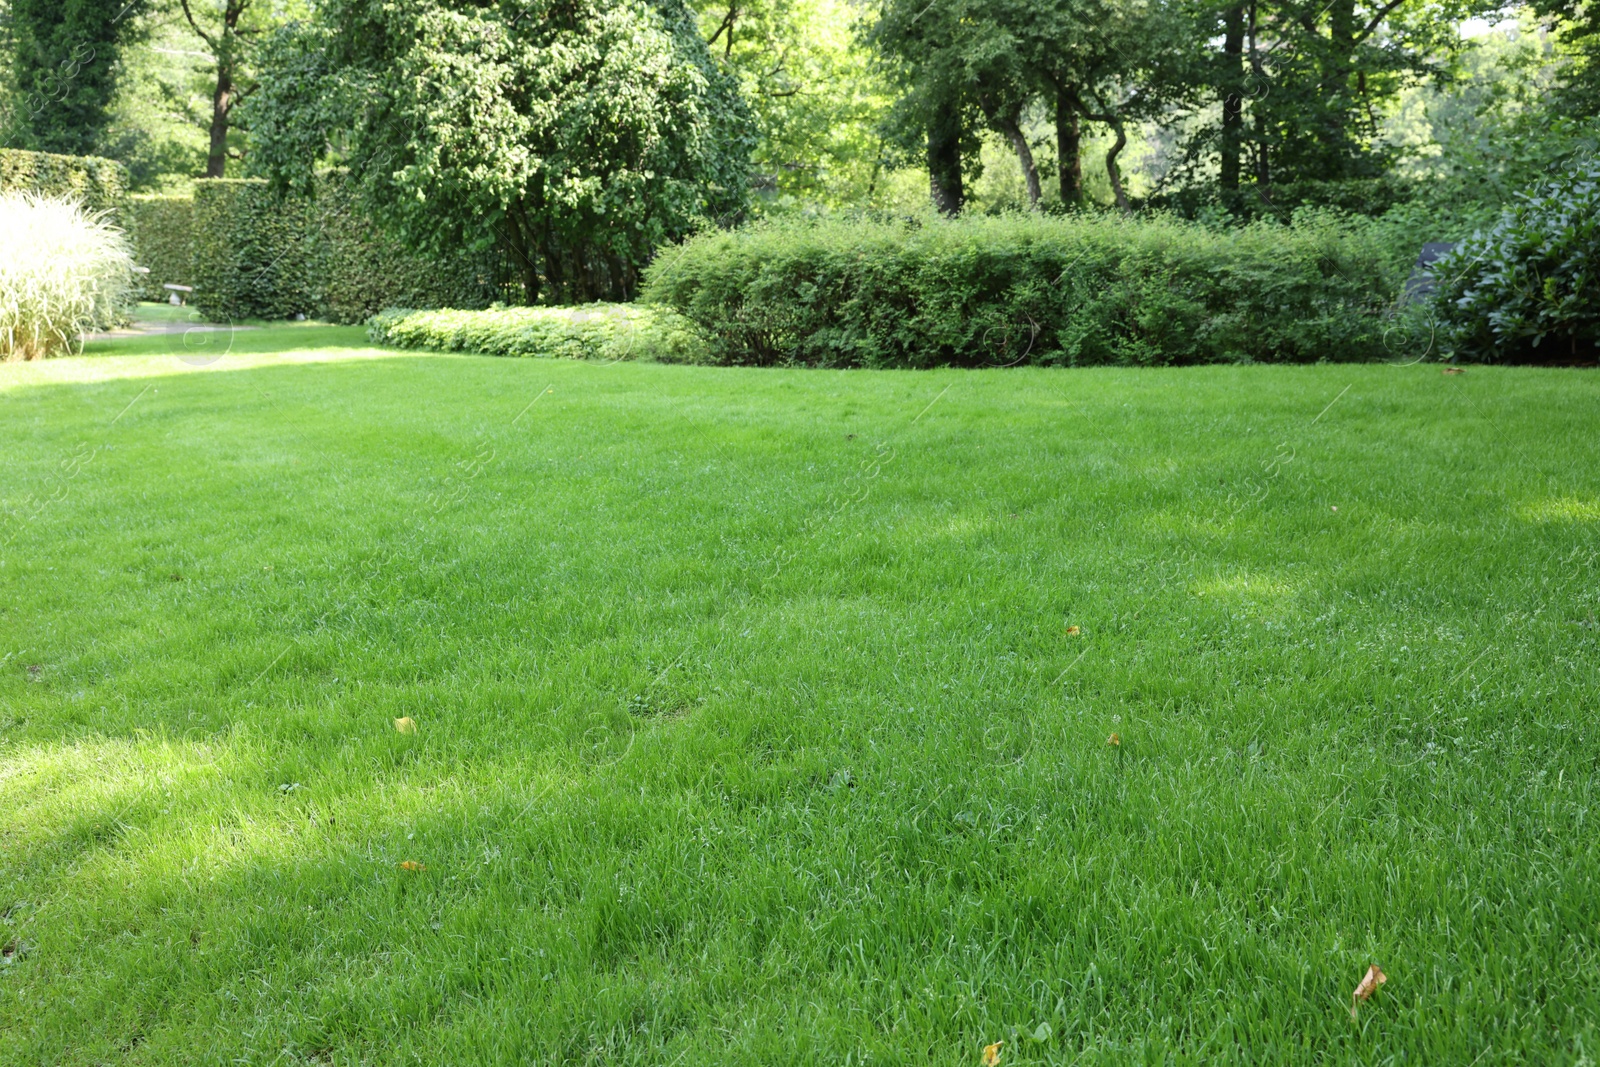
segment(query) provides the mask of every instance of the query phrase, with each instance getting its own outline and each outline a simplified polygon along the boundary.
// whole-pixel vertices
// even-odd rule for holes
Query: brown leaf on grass
[[[426,870],[425,865],[419,862],[410,860],[400,862],[399,867],[404,870],[416,872],[421,872]]]
[[[1455,367],[1447,367],[1442,370],[1442,374],[1451,375],[1466,373],[1463,368]]]
[[[1077,625],[1071,625],[1066,628],[1066,634],[1069,636],[1076,636],[1080,635],[1081,631],[1080,627]]]
[[[999,1041],[985,1047],[982,1060],[984,1067],[996,1067],[1000,1062],[1000,1055],[1004,1041]]]
[[[1387,977],[1377,964],[1372,964],[1352,994],[1351,1014],[1353,1019],[1357,1017],[1357,1009],[1359,1004],[1368,1000],[1378,986],[1386,982]]]
[[[1120,747],[1120,737],[1118,733],[1112,732],[1106,742],[1108,746],[1115,747]]]
[[[394,724],[397,731],[403,734],[415,734],[417,726],[414,720],[410,717],[402,717],[394,720]]]

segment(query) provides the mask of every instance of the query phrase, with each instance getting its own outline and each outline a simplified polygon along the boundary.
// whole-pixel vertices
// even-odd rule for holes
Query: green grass
[[[1378,366],[892,373],[718,369],[370,352],[356,329],[301,326],[238,333],[217,362],[194,366],[172,335],[98,345],[86,357],[0,367],[0,635],[0,1047],[11,1064],[978,1063],[983,1045],[1004,1039],[1002,1063],[1592,1063],[1600,1047],[1600,742],[1595,721],[1600,583],[1600,380],[1585,372]],[[1352,1021],[1350,991],[1374,961],[1391,977]]]

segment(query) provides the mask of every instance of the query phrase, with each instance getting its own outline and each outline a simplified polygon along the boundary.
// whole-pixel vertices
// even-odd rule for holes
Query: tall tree
[[[260,88],[246,106],[252,125],[252,164],[279,181],[302,185],[322,160],[343,164],[364,206],[418,244],[444,248],[497,242],[508,252],[530,304],[548,296],[562,302],[631,297],[640,270],[658,246],[710,220],[736,219],[747,192],[750,121],[735,86],[712,62],[694,16],[681,0],[423,0],[324,0],[314,22],[277,34],[263,56]]]
[[[104,130],[119,71],[118,53],[141,33],[139,18],[147,0],[11,0],[10,11],[14,53],[14,87],[13,118],[6,136],[28,148],[70,154],[94,154]]]
[[[1244,185],[1247,174],[1259,193],[1270,198],[1272,185],[1306,180],[1330,181],[1379,176],[1395,161],[1380,137],[1381,117],[1407,80],[1444,74],[1458,44],[1456,25],[1462,17],[1490,8],[1488,0],[1224,0],[1203,40],[1217,44],[1211,65],[1214,100],[1221,100],[1220,118],[1200,136],[1218,160],[1218,183],[1226,200]]]
[[[208,129],[209,145],[204,177],[223,178],[229,154],[229,133],[234,107],[249,90],[248,77],[244,69],[245,49],[250,38],[261,33],[265,27],[250,24],[248,17],[257,7],[255,0],[180,0],[183,15],[192,30],[208,48],[212,58],[211,104]],[[195,9],[200,9],[201,17],[197,19]]]

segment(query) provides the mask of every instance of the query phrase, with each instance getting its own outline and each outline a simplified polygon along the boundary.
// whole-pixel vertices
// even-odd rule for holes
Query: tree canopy
[[[94,154],[107,121],[120,70],[118,60],[121,50],[137,37],[141,28],[139,17],[148,0],[11,0],[5,14],[9,27],[13,99],[0,136],[21,147],[66,154]]]

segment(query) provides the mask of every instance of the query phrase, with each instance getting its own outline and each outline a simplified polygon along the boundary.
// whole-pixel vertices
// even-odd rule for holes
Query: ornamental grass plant
[[[0,360],[30,360],[71,352],[84,332],[109,327],[126,310],[132,287],[132,254],[124,233],[109,222],[104,213],[86,211],[76,200],[13,192],[0,193]]]

